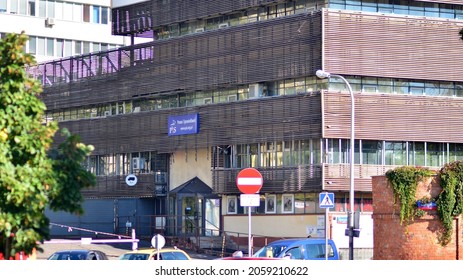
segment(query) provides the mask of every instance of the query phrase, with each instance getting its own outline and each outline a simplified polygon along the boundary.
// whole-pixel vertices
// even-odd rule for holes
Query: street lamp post
[[[355,130],[355,121],[354,123],[355,115],[355,106],[353,92],[350,84],[343,76],[339,75],[332,74],[323,70],[316,70],[316,76],[321,79],[329,78],[334,77],[341,79],[346,85],[349,91],[351,100],[351,128],[350,151],[350,192],[349,194],[350,210],[348,213],[348,219],[349,223],[348,227],[349,245],[349,260],[353,260],[354,250],[353,246],[354,240],[354,152]]]

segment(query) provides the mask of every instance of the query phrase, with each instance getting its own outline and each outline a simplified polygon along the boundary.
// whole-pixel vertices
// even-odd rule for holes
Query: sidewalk
[[[52,254],[57,251],[63,250],[74,249],[88,249],[99,250],[107,254],[108,258],[111,260],[117,260],[119,256],[128,251],[132,250],[132,243],[106,244],[92,244],[70,243],[46,243],[39,246],[43,249],[43,252],[37,252],[37,260],[45,260]],[[184,250],[189,254],[192,259],[199,260],[210,260],[217,259],[218,257],[202,253],[198,253],[192,250]],[[138,245],[139,248],[147,248],[151,247],[151,243],[144,241],[140,241]],[[60,239],[52,239],[51,242],[62,242],[66,240]]]

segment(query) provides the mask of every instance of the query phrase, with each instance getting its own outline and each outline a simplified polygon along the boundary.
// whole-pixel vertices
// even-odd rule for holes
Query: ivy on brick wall
[[[426,168],[422,168],[411,166],[401,166],[386,172],[386,176],[393,188],[394,198],[395,200],[393,204],[400,203],[400,220],[401,224],[407,224],[414,220],[416,209],[416,191],[418,183],[425,177],[432,175],[434,173]]]
[[[436,201],[438,215],[443,224],[444,229],[439,239],[440,243],[445,246],[450,242],[453,230],[453,225],[454,217],[459,215],[462,213],[463,205],[463,161],[455,161],[447,164],[442,167],[439,173],[440,177],[440,184],[442,188],[442,191],[439,195]]]
[[[443,246],[447,245],[451,240],[453,229],[453,224],[454,218],[463,212],[463,161],[455,161],[444,165],[436,175],[439,177],[442,189],[441,193],[437,196],[436,202],[437,208],[437,214],[443,225],[443,228],[439,235],[438,239],[439,243]],[[394,203],[400,202],[400,218],[401,224],[407,224],[414,220],[415,216],[422,216],[416,206],[416,191],[418,182],[436,173],[425,168],[409,166],[402,166],[386,172],[386,176],[393,189],[395,199]]]

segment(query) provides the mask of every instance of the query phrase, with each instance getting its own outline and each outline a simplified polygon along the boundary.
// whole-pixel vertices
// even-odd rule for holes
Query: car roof
[[[64,250],[53,252],[56,253],[68,253],[72,252],[76,253],[80,253],[97,252],[101,252],[97,250],[78,249],[70,249],[68,250]]]
[[[324,240],[326,239],[316,238],[295,238],[291,239],[283,239],[274,241],[268,244],[269,245],[283,245],[302,244],[300,243],[307,244],[319,244],[326,241]]]
[[[155,248],[142,248],[132,251],[126,252],[127,254],[132,253],[145,253],[150,254],[154,252],[157,252],[157,249]],[[163,248],[158,251],[160,252],[170,252],[179,251],[186,252],[182,250],[177,248]]]

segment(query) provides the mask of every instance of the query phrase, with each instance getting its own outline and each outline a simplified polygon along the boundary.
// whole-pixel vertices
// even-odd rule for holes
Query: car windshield
[[[60,253],[56,253],[49,257],[48,259],[51,260],[84,260],[86,259],[86,255],[85,253],[77,252],[64,252]]]
[[[148,260],[149,256],[149,254],[139,253],[132,253],[128,254],[124,254],[118,259],[123,260]]]
[[[267,245],[256,252],[253,256],[256,257],[279,257],[279,256],[283,250],[284,250],[288,247],[284,245]]]

